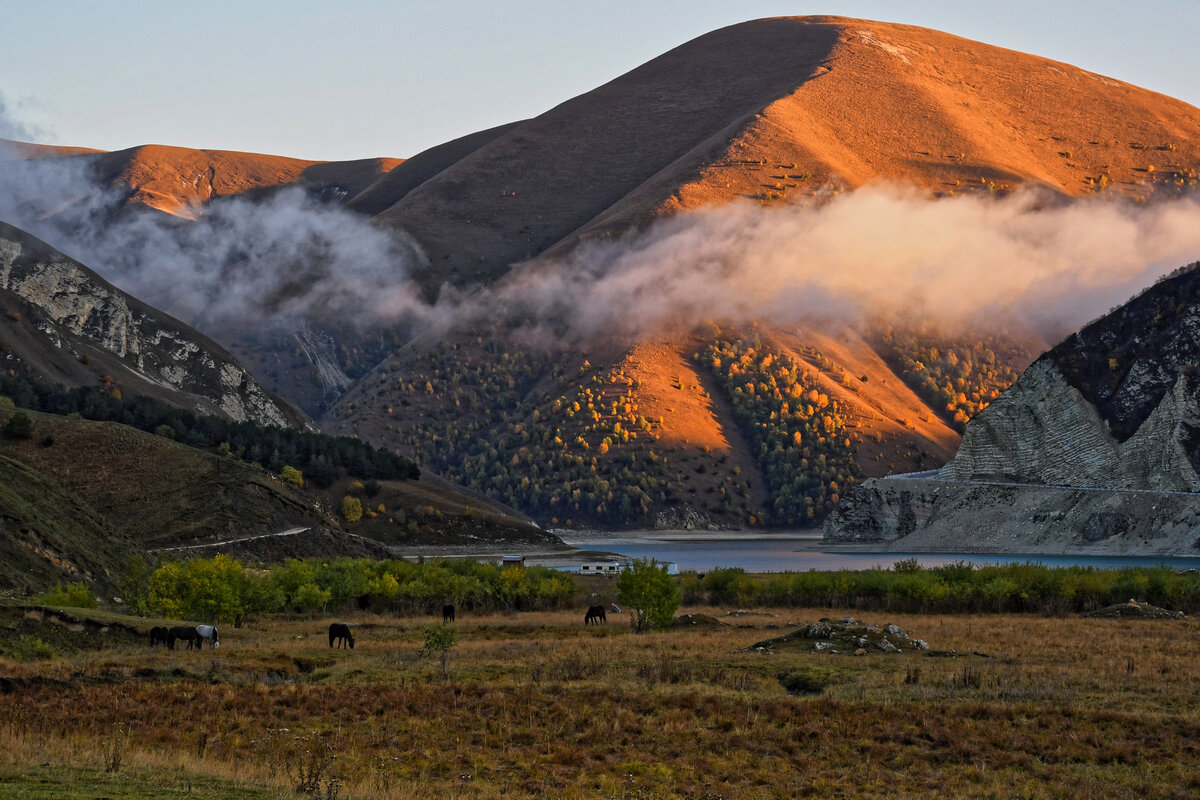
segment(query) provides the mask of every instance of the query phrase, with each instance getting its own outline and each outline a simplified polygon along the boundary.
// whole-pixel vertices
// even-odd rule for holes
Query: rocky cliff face
[[[229,353],[197,331],[118,290],[89,269],[19,229],[0,223],[0,342],[0,357],[51,381],[68,385],[95,385],[99,380],[203,413],[217,414],[241,421],[285,427],[303,423],[303,415],[263,389]]]
[[[868,542],[916,550],[1012,552],[1062,552],[1074,549],[1095,552],[1200,555],[1194,524],[1200,521],[1200,381],[1192,369],[1200,360],[1200,265],[1192,265],[1061,343],[1033,364],[1010,389],[969,423],[956,456],[939,471],[871,480],[851,492],[824,526],[827,541]]]
[[[893,477],[864,481],[826,521],[825,540],[832,544],[868,546],[872,549],[914,552],[1200,556],[1200,498],[1193,494],[1135,490],[1095,489],[953,482],[934,478]]]
[[[1075,387],[1070,385],[1051,358],[1043,358],[1034,363],[1011,388],[970,422],[956,456],[937,473],[940,479],[954,481],[999,481],[1012,483],[1200,492],[1200,477],[1187,449],[1200,416],[1200,408],[1189,377],[1180,373],[1133,436],[1121,443],[1113,436],[1106,421]]]

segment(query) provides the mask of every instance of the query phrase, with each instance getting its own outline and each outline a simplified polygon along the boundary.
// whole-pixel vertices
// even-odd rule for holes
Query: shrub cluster
[[[1200,574],[1192,571],[1181,572],[1163,566],[1102,569],[1087,567],[1052,568],[1032,563],[980,566],[962,562],[923,569],[914,560],[898,561],[891,569],[849,570],[774,574],[754,577],[739,568],[714,569],[706,574],[686,573],[680,578],[685,602],[735,606],[816,607],[859,609],[884,609],[899,612],[1029,612],[1052,613],[1082,612],[1135,599],[1168,609],[1190,612],[1200,610]]]
[[[773,498],[771,522],[782,525],[807,525],[829,513],[839,500],[841,492],[860,478],[852,436],[846,429],[847,409],[825,392],[819,379],[786,353],[762,343],[759,338],[740,337],[730,340],[716,339],[695,357],[718,377],[733,406],[735,416],[753,448]]]
[[[956,430],[962,433],[968,420],[985,407],[1018,378],[1019,374],[1032,360],[1033,355],[1028,349],[1006,336],[993,334],[950,336],[913,326],[897,328],[885,325],[876,335],[884,358],[912,389]]]
[[[307,614],[343,612],[355,608],[408,613],[431,613],[447,601],[468,610],[554,609],[563,607],[575,598],[576,584],[567,576],[550,568],[494,565],[466,560],[438,560],[422,564],[399,560],[375,560],[345,557],[329,560],[290,560],[262,569],[251,569],[232,557],[221,555],[212,558],[167,562],[150,571],[140,559],[132,560],[121,583],[129,606],[138,613],[172,618],[236,622],[248,615],[277,612]]]
[[[42,596],[42,601],[45,605],[64,607],[87,608],[96,608],[99,602],[85,582],[72,582],[65,586],[59,582]]]

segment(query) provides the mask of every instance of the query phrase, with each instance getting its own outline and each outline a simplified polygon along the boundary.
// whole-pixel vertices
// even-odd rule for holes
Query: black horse
[[[588,608],[585,617],[585,626],[588,624],[599,624],[602,622],[606,623],[606,612],[603,605],[593,605]]]
[[[156,626],[151,628],[149,634],[150,646],[154,647],[158,645],[166,645],[168,640],[168,629],[163,626]]]
[[[455,608],[453,604],[447,604],[442,607],[443,623],[455,621]]]
[[[334,648],[336,640],[339,649],[348,645],[349,649],[353,649],[355,644],[353,636],[348,625],[344,623],[332,623],[329,627],[328,633],[329,637],[329,646]]]
[[[174,650],[176,641],[183,640],[187,642],[187,649],[199,649],[203,642],[202,638],[194,626],[176,626],[170,628],[167,632],[166,642],[169,649]]]

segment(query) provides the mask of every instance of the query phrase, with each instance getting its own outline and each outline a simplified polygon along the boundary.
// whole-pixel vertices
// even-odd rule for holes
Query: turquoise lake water
[[[705,571],[718,567],[740,567],[749,572],[782,572],[791,571],[890,568],[898,561],[912,559],[927,567],[959,562],[976,564],[1023,563],[1029,562],[1052,566],[1088,566],[1100,568],[1165,565],[1177,569],[1200,569],[1200,557],[1064,556],[1038,554],[1002,555],[968,553],[845,552],[823,549],[820,533],[768,534],[747,536],[645,532],[611,534],[559,532],[564,541],[575,547],[615,552],[634,558],[650,558],[676,564],[679,570]]]

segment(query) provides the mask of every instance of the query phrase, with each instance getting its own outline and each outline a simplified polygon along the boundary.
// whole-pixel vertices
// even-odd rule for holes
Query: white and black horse
[[[198,625],[195,632],[199,635],[198,647],[202,648],[205,640],[209,641],[210,649],[218,648],[220,644],[218,631],[216,627],[211,625]]]

